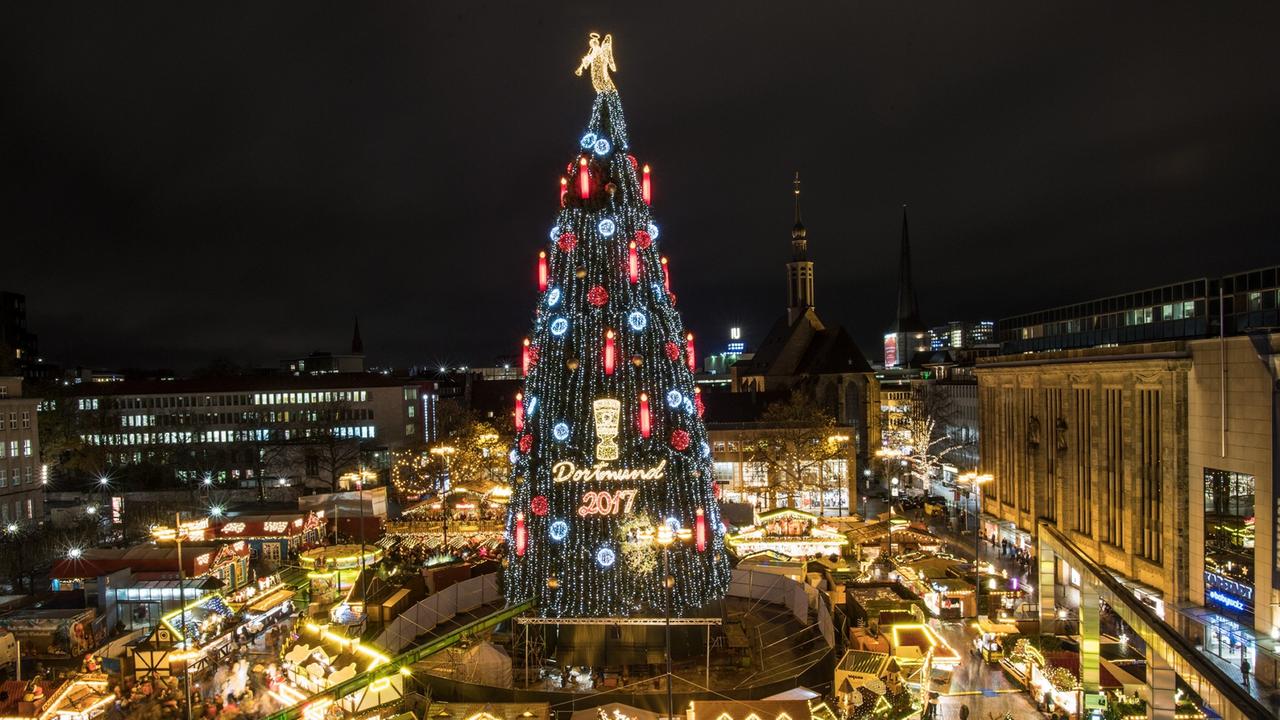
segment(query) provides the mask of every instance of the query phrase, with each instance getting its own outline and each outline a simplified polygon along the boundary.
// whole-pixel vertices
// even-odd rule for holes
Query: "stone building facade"
[[[1009,355],[979,360],[977,371],[981,414],[980,465],[996,479],[984,486],[984,534],[1030,549],[1038,520],[1050,521],[1098,563],[1169,606],[1189,603],[1227,612],[1260,632],[1270,632],[1279,621],[1273,575],[1276,564],[1275,425],[1276,379],[1280,374],[1280,333]]]

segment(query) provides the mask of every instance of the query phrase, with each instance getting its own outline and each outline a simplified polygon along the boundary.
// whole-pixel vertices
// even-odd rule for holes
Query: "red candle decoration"
[[[523,430],[524,423],[523,393],[516,393],[515,397],[514,426],[517,433]]]
[[[614,331],[610,329],[606,331],[603,355],[604,368],[606,375],[613,375],[615,368],[615,362],[616,356],[614,339],[615,335]]]
[[[647,205],[651,203],[651,174],[649,164],[644,164],[642,172],[642,196],[643,200]]]
[[[695,537],[696,549],[700,552],[706,551],[707,542],[707,534],[706,519],[703,509],[700,508],[696,510],[695,527]]]
[[[548,270],[547,255],[545,251],[540,251],[538,262],[538,284],[540,292],[545,292],[548,285]]]
[[[630,282],[633,284],[637,283],[639,276],[639,262],[637,250],[637,243],[633,241],[629,243],[628,258],[628,267]]]
[[[651,431],[651,423],[649,403],[648,397],[646,393],[641,393],[639,397],[639,427],[641,436],[645,438],[650,437]]]
[[[694,335],[691,333],[686,333],[686,359],[688,367],[691,372],[695,371],[696,365],[696,356],[694,340]]]
[[[527,549],[527,534],[523,512],[518,512],[516,518],[515,537],[516,553],[518,557],[523,557]]]
[[[669,265],[668,260],[664,255],[660,260],[663,273],[664,290],[670,293],[670,288]]]
[[[587,160],[586,157],[579,157],[578,178],[579,194],[581,199],[588,199],[590,195],[590,180]]]
[[[567,178],[562,176],[560,179],[560,189],[559,198],[561,207],[564,207],[565,203],[565,199],[568,191],[568,182]]]
[[[698,418],[701,418],[706,410],[701,395],[702,392],[700,387],[694,387],[694,402]]]
[[[522,373],[523,376],[527,376],[530,369],[530,342],[529,338],[524,338],[522,345],[521,363]]]

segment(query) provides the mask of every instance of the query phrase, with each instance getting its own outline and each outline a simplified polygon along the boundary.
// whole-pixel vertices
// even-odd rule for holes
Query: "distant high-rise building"
[[[993,344],[995,333],[995,321],[951,321],[946,324],[932,328],[929,332],[929,349],[933,350],[952,349],[968,349]]]
[[[900,250],[897,308],[897,317],[884,336],[884,368],[893,368],[909,364],[914,354],[930,349],[928,330],[920,319],[918,302],[912,279],[908,223],[905,204],[903,210]]]

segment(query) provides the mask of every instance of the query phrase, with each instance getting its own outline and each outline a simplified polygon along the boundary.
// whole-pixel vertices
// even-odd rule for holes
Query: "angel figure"
[[[589,37],[589,52],[583,56],[580,65],[575,72],[575,76],[582,76],[584,70],[590,69],[590,75],[593,86],[597,93],[616,92],[616,88],[608,72],[617,70],[612,53],[612,41],[611,34],[606,34],[602,41],[598,33],[591,33]]]

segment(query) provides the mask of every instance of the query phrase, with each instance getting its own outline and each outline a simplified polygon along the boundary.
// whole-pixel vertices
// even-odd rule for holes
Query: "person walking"
[[[1242,676],[1242,685],[1248,690],[1250,681],[1249,676],[1251,667],[1247,657],[1242,654],[1240,665]]]
[[[960,720],[968,720],[970,712],[968,705],[961,704],[959,714]]]

